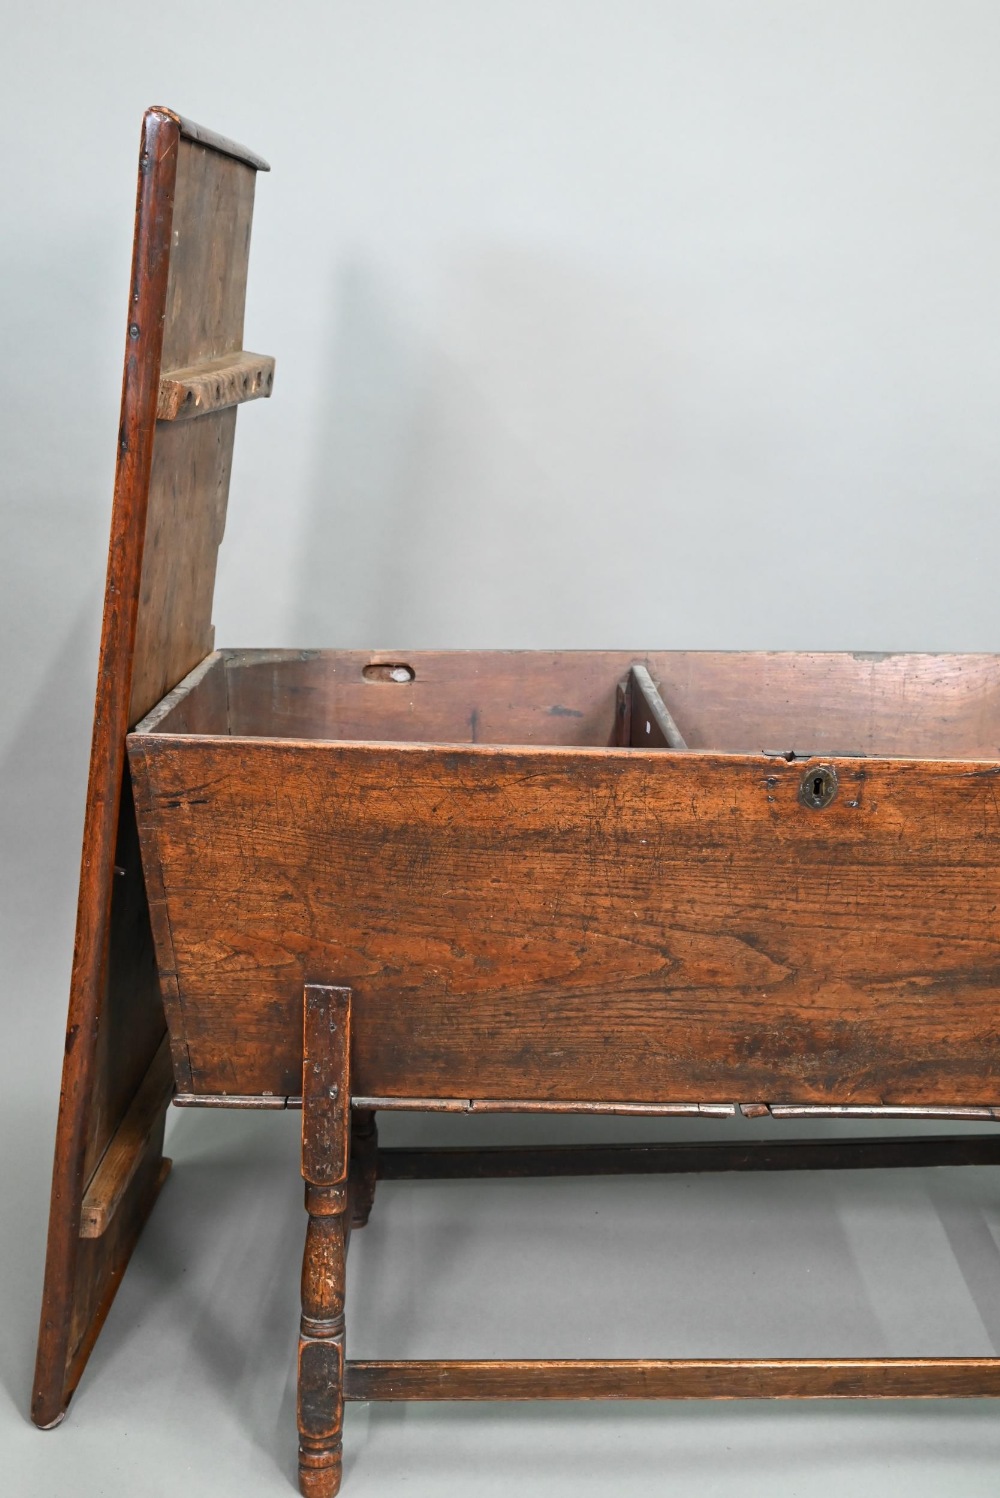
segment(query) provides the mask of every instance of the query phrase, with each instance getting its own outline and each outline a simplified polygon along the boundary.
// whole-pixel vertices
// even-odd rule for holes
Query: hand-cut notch
[[[160,374],[156,419],[167,421],[191,418],[271,395],[273,384],[275,362],[272,357],[246,352],[236,352],[195,365]]]
[[[401,684],[411,682],[415,679],[415,671],[409,664],[398,662],[375,662],[364,666],[361,671],[365,681],[387,681]]]

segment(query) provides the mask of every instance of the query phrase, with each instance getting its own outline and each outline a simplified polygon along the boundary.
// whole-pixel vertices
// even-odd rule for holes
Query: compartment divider
[[[640,664],[633,664],[625,682],[619,689],[618,725],[621,736],[618,741],[622,747],[665,748],[678,751],[687,751],[688,745],[673,717],[666,706],[647,668]]]

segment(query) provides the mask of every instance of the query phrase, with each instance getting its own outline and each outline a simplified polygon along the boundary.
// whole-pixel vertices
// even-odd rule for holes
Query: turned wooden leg
[[[299,1485],[304,1498],[332,1498],[340,1489],[342,1464],[345,1245],[344,1234],[345,1189],[306,1186],[306,1204],[309,1215],[302,1275],[302,1313],[299,1346],[298,1383]]]
[[[352,1227],[359,1228],[367,1224],[373,1204],[376,1189],[377,1171],[378,1137],[375,1111],[366,1109],[352,1109],[351,1164],[354,1181],[352,1197]]]
[[[341,1486],[342,1456],[347,1184],[350,1159],[350,990],[307,985],[304,998],[302,1165],[308,1221],[302,1271],[302,1304],[298,1372],[299,1486],[304,1498],[333,1498]]]

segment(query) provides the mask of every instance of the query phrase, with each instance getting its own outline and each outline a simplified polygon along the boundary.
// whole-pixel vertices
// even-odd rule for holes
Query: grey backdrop
[[[1000,536],[1000,9],[988,0],[730,0],[297,3],[3,4],[3,21],[0,414],[5,534],[0,550],[3,996],[0,1463],[17,1495],[288,1494],[294,1462],[291,1372],[301,1220],[293,1119],[182,1116],[172,1130],[176,1168],[65,1427],[40,1436],[27,1423],[112,477],[140,113],[160,101],[263,151],[275,170],[259,182],[246,345],[278,356],[275,397],[242,413],[216,611],[220,644],[1000,649],[995,557]],[[352,1251],[351,1345],[357,1354],[1000,1352],[1000,1205],[995,1171],[823,1177],[381,1188],[371,1226]],[[396,1408],[348,1410],[348,1494],[499,1493],[988,1494],[996,1491],[1000,1434],[988,1405]],[[393,1122],[385,1133],[462,1137],[472,1126]]]

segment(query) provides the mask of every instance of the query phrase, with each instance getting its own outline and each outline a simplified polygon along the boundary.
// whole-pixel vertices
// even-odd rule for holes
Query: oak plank
[[[165,1026],[125,755],[125,733],[212,648],[211,598],[229,474],[232,411],[185,424],[187,436],[170,435],[182,424],[156,424],[160,372],[240,349],[255,158],[165,109],[153,108],[144,117],[138,173],[134,247],[128,304],[121,414],[74,949],[32,1413],[36,1424],[49,1426],[61,1419],[163,1177],[162,1118],[107,1230],[97,1239],[80,1238],[83,1193],[133,1099],[163,1038]]]
[[[53,1174],[43,1298],[32,1400],[32,1419],[44,1428],[59,1422],[120,1277],[120,1254],[107,1236],[81,1249],[80,1216],[84,1187],[162,1037],[164,1022],[155,983],[144,983],[134,995],[132,1016],[117,1024],[108,1011],[123,988],[115,979],[115,960],[149,971],[152,955],[140,877],[116,884],[115,867],[127,867],[121,846],[130,818],[131,799],[124,773],[132,656],[153,438],[179,142],[177,121],[163,112],[151,111],[144,120],[140,156],[121,421],[87,798],[75,940]],[[116,912],[125,902],[132,906],[115,942],[110,935]]]
[[[349,989],[309,984],[305,988],[303,1004],[303,1075],[302,1175],[307,1182],[320,1188],[345,1183],[348,1174],[350,1133],[350,1097],[343,1092],[349,1076],[351,1010]]]
[[[194,1093],[294,1094],[301,1061],[296,1035],[302,982],[323,973],[354,991],[354,1086],[359,1097],[678,1103],[745,1096],[837,1105],[993,1107],[1000,1096],[1000,1062],[995,1041],[995,994],[1000,981],[996,913],[1000,905],[1000,819],[994,764],[839,759],[840,792],[823,811],[804,807],[797,796],[805,766],[759,757],[577,749],[357,745],[135,734],[129,743],[142,789],[143,855],[162,866],[170,937],[159,963],[175,980]]]

